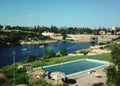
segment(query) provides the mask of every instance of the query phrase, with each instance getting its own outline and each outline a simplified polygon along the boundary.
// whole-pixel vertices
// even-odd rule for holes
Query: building
[[[54,32],[48,32],[46,31],[41,34],[44,36],[48,36],[53,37],[55,35]]]
[[[2,31],[3,30],[9,29],[7,28],[11,26],[7,25],[3,25]]]
[[[105,35],[107,33],[103,30],[100,30],[99,33],[101,35]]]
[[[116,31],[116,27],[115,29],[114,25],[111,29],[111,31]]]

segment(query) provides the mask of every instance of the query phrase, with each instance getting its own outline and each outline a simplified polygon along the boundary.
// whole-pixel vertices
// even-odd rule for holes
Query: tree
[[[19,32],[11,32],[8,36],[8,41],[13,44],[18,44],[19,40],[21,40],[20,34],[21,35]]]
[[[34,55],[30,54],[30,56],[29,54],[26,60],[26,62],[31,62],[37,59],[38,58]]]
[[[0,24],[0,31],[3,27],[2,24],[1,26]]]
[[[68,55],[68,53],[66,49],[67,48],[62,48],[60,51],[60,55],[63,56]]]
[[[111,54],[112,56],[113,62],[116,66],[116,71],[118,71],[118,65],[120,62],[120,45],[114,45],[114,48],[113,46]]]
[[[56,56],[56,55],[53,50],[46,50],[44,56],[42,57],[46,59],[51,58]]]
[[[50,32],[58,33],[59,31],[57,27],[56,26],[52,26],[51,24]]]
[[[115,64],[113,65],[109,65],[111,66],[107,67],[106,75],[107,73],[107,83],[106,81],[107,85],[108,86],[120,86],[120,80],[119,82],[120,78],[120,45],[113,45],[111,54],[113,63]]]
[[[61,31],[62,39],[65,40],[67,36],[66,33],[67,32],[63,29],[61,29]]]

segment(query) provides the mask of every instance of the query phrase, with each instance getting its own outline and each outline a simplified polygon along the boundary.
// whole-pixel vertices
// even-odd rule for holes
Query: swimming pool
[[[64,72],[67,76],[71,76],[77,74],[85,72],[96,69],[102,67],[106,66],[108,63],[108,62],[96,60],[90,59],[80,59],[82,60],[78,60],[66,62],[58,64],[46,66],[43,67],[45,70],[50,72],[59,71]]]

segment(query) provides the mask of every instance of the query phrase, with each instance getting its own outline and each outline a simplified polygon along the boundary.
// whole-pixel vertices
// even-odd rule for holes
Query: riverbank
[[[28,44],[41,44],[54,43],[59,41],[56,40],[45,40],[33,41],[23,41],[23,39],[20,43],[21,45]]]
[[[107,49],[102,49],[100,48],[106,46],[104,45],[97,45],[93,46],[90,46],[90,48],[80,50],[74,51],[77,53],[73,54],[68,54],[72,56],[80,55],[80,56],[84,54],[80,53],[80,51],[84,50],[88,51],[87,57],[88,56],[93,55],[97,55],[102,54],[111,53],[111,51]]]

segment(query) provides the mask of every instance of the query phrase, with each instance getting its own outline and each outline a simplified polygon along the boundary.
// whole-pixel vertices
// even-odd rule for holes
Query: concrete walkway
[[[105,86],[106,80],[106,75],[104,71],[103,71],[105,67],[102,68],[96,69],[95,72],[90,73],[86,72],[87,73],[78,74],[74,76],[68,77],[71,79],[75,79],[76,81],[76,83],[74,84],[69,85],[71,86],[91,86],[95,83],[97,83],[101,82],[105,84],[102,86]]]

